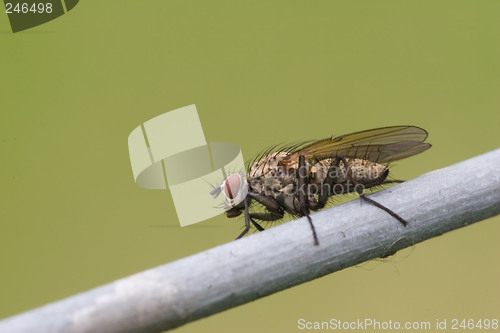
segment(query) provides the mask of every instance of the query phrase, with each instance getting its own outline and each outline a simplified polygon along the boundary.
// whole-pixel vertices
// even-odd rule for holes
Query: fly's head
[[[240,215],[244,206],[244,201],[248,194],[248,184],[247,180],[245,176],[239,173],[233,173],[226,178],[220,186],[214,188],[210,193],[215,199],[221,192],[224,197],[224,208],[226,212],[227,217],[235,217]]]

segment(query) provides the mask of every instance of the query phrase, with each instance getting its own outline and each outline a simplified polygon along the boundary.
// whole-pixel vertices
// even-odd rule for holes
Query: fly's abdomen
[[[387,177],[389,170],[387,166],[377,163],[362,159],[345,158],[350,170],[350,176],[344,163],[341,161],[337,167],[330,170],[330,166],[333,160],[334,159],[326,159],[317,163],[312,167],[311,184],[321,185],[327,178],[328,172],[331,172],[334,179],[331,186],[335,186],[335,194],[348,193],[354,191],[355,184],[360,184],[367,188],[379,185],[383,183]]]

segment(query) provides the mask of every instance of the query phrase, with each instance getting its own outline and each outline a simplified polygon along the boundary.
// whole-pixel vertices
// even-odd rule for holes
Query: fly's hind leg
[[[390,209],[377,202],[370,198],[368,198],[364,192],[364,186],[363,186],[356,181],[352,175],[352,170],[349,165],[347,167],[347,162],[342,158],[346,167],[347,172],[349,179],[353,182],[355,191],[358,193],[361,199],[383,210],[396,219],[401,222],[405,227],[409,223],[393,211]],[[401,182],[399,181],[393,181],[396,182]]]
[[[357,191],[360,196],[360,198],[385,211],[392,216],[402,223],[404,226],[408,226],[408,222],[401,217],[390,209],[377,202],[372,199],[367,197],[364,193],[362,189],[361,188],[361,193],[357,189]]]
[[[382,185],[396,183],[403,183],[406,181],[402,180],[392,179],[390,180],[383,180],[385,181],[380,184]]]

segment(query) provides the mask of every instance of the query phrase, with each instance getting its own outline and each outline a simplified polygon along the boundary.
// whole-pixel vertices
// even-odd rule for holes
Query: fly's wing
[[[366,130],[321,140],[311,143],[291,152],[289,156],[283,161],[283,165],[292,167],[298,160],[299,156],[303,155],[307,161],[319,161],[328,158],[339,156],[346,158],[358,158],[367,160],[378,163],[386,163],[402,159],[419,153],[429,149],[432,145],[422,142],[427,138],[428,134],[424,129],[413,126],[392,126]]]

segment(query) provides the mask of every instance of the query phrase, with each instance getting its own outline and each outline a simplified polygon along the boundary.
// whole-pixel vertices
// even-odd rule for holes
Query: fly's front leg
[[[264,231],[265,229],[252,218],[251,217],[251,222],[255,227],[258,231]]]
[[[309,192],[308,183],[309,171],[307,168],[305,161],[305,157],[302,155],[299,156],[298,175],[298,180],[299,202],[299,208],[302,215],[306,217],[311,227],[313,235],[315,245],[319,245],[319,243],[315,229],[311,218],[309,214]]]
[[[250,227],[250,223],[255,226],[257,230],[262,231],[266,230],[262,226],[252,219],[257,219],[265,221],[272,221],[280,219],[285,215],[283,210],[274,199],[261,195],[254,193],[249,192],[247,198],[244,202],[245,229],[243,231],[236,239],[240,239],[249,231]],[[269,213],[250,213],[249,210],[250,203],[252,199],[254,199],[266,207]]]
[[[266,230],[256,222],[252,219],[257,219],[263,221],[275,221],[280,219],[284,217],[284,212],[280,205],[273,198],[260,194],[253,193],[249,193],[249,196],[257,201],[263,205],[266,209],[268,213],[250,213],[249,215],[251,223],[260,231]]]
[[[242,237],[249,231],[251,219],[249,215],[249,206],[251,199],[252,198],[248,197],[244,200],[244,210],[245,224],[245,228],[241,234],[236,238],[236,240],[241,238]]]
[[[377,202],[372,199],[367,197],[364,192],[364,187],[363,185],[358,183],[354,177],[353,178],[352,170],[345,160],[345,159],[341,158],[343,162],[346,167],[348,178],[353,182],[355,191],[359,194],[360,198],[365,201],[370,203],[375,206],[385,211],[399,221],[405,226],[407,226],[408,222],[401,217],[390,209]]]

